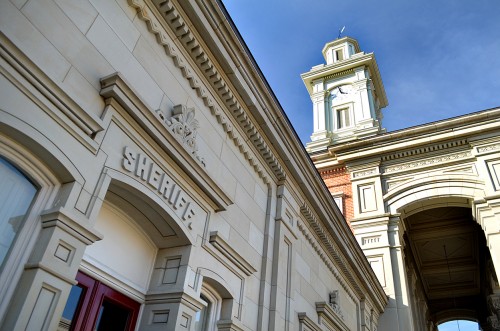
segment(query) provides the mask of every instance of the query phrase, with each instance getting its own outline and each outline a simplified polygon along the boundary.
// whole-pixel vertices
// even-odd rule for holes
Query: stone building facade
[[[314,131],[307,148],[313,161],[344,214],[358,241],[389,298],[389,303],[379,322],[379,330],[436,330],[439,323],[455,319],[477,320],[483,330],[500,330],[500,289],[498,283],[500,272],[499,246],[500,184],[500,107],[441,121],[386,133],[381,124],[381,111],[388,103],[373,53],[362,53],[356,40],[345,37],[326,44],[323,50],[326,64],[316,65],[302,77],[313,101]]]
[[[376,330],[388,301],[385,291],[283,112],[221,3],[214,0],[0,0],[0,234],[0,330]],[[353,220],[359,216],[354,208]]]

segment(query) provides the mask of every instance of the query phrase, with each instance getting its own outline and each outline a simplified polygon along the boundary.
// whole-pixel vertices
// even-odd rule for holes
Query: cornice
[[[298,220],[297,225],[300,231],[305,238],[313,248],[318,255],[335,277],[341,286],[346,290],[349,295],[354,300],[355,298],[351,290],[345,281],[341,276],[336,266],[332,261],[332,257],[334,262],[335,260],[331,254],[325,255],[324,252],[323,247],[320,243],[323,241],[318,240],[318,235],[316,231],[314,231],[315,235],[311,235],[305,223]],[[301,207],[301,212],[311,226],[311,221],[313,224],[317,223],[316,218],[312,215],[307,206]]]
[[[210,232],[209,242],[224,256],[235,265],[247,276],[249,276],[258,271],[236,251],[221,237],[217,231]]]
[[[337,167],[324,169],[318,169],[318,171],[322,178],[328,178],[337,174],[343,174],[347,173],[347,169],[345,165],[342,165]]]
[[[328,75],[353,69],[360,66],[369,65],[372,60],[373,62],[374,56],[372,52],[367,54],[357,54],[347,59],[340,62],[329,64],[322,67],[316,68],[306,73],[301,74],[302,79],[305,81],[311,81]]]
[[[402,151],[395,153],[389,154],[382,157],[382,161],[389,161],[404,158],[416,156],[418,155],[431,153],[443,150],[450,150],[448,149],[469,145],[466,139],[459,140],[437,144],[432,145],[414,149]]]
[[[217,121],[245,158],[264,181],[267,185],[269,181],[265,174],[265,170],[260,166],[260,162],[254,157],[246,145],[249,141],[260,155],[278,181],[283,180],[286,176],[284,170],[272,151],[242,106],[229,86],[228,80],[223,73],[219,71],[209,55],[191,30],[191,26],[186,22],[171,0],[154,0],[152,5],[144,0],[129,0],[130,4],[136,9],[141,19],[146,22],[149,30],[156,35],[157,42],[164,47],[166,54],[172,58],[176,67],[180,69],[184,77],[209,109],[212,115],[216,117]],[[176,39],[190,56],[192,60],[225,107],[231,113],[232,119],[236,121],[246,136],[246,139],[242,138],[223,111],[218,105],[218,101],[212,97],[211,92],[207,90],[189,64],[183,57],[181,53],[167,32],[166,27],[173,33]],[[155,12],[161,14],[162,22],[157,18]]]
[[[443,149],[458,148],[467,145],[470,138],[476,136],[500,130],[500,108],[494,108],[475,113],[409,128],[383,134],[361,140],[353,141],[329,146],[328,151],[330,155],[336,155],[337,159],[342,162],[352,159],[384,155],[385,161],[412,156],[413,155],[422,154]],[[326,150],[321,156],[327,156]]]
[[[97,153],[98,145],[94,139],[96,134],[104,130],[104,125],[101,119],[95,115],[86,111],[76,102],[56,83],[50,78],[17,47],[4,33],[0,31],[0,59],[4,60],[7,65],[0,66],[0,75],[2,75],[19,89],[62,127],[93,153]]]
[[[326,76],[324,77],[323,78],[324,81],[327,81],[331,79],[336,77],[343,76],[351,74],[354,74],[354,69],[348,69],[343,71],[334,73]]]
[[[344,72],[348,74],[357,67],[368,66],[371,72],[371,78],[375,86],[375,90],[378,92],[380,100],[380,108],[384,108],[388,105],[388,101],[375,57],[374,53],[363,54],[365,53],[358,53],[347,59],[340,62],[327,65],[317,68],[315,68],[308,72],[300,75],[309,93],[312,94],[312,89],[311,82],[316,79],[330,77],[330,76],[334,77],[338,74],[342,74]]]
[[[361,253],[358,267],[363,265],[366,269],[366,272],[361,271],[357,272],[352,268],[350,263],[346,260],[344,252],[340,252],[339,248],[335,243],[335,238],[331,234],[305,202],[300,208],[301,213],[307,221],[309,225],[313,230],[316,236],[314,239],[308,234],[306,228],[299,222],[298,226],[300,230],[313,247],[318,254],[335,276],[345,290],[350,293],[348,286],[342,279],[333,265],[331,261],[335,261],[336,266],[342,271],[342,275],[347,280],[359,299],[364,299],[368,293],[373,293],[374,297],[371,298],[378,309],[382,312],[387,302],[387,298],[383,289],[371,270],[368,270],[368,263],[365,256]],[[322,243],[330,258],[327,258],[323,253],[318,242]],[[359,287],[360,280],[362,280],[364,288]],[[350,252],[355,255],[355,248]],[[365,277],[370,274],[374,277]],[[355,275],[358,276],[356,280]],[[347,240],[345,243],[348,244]]]

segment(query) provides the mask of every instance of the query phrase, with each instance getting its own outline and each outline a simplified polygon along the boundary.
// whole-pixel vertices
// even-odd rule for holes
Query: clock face
[[[333,99],[338,99],[346,97],[352,93],[353,91],[352,85],[340,85],[342,86],[335,87],[330,93]]]

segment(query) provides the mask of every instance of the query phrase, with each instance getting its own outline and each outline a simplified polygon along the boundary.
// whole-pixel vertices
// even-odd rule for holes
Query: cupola
[[[301,75],[313,103],[313,133],[310,141],[305,148],[310,152],[324,150],[332,145],[371,136],[385,132],[381,125],[382,114],[381,109],[387,106],[388,102],[374,54],[361,51],[356,40],[349,37],[343,37],[327,43],[321,51],[327,63],[313,66],[310,71]]]

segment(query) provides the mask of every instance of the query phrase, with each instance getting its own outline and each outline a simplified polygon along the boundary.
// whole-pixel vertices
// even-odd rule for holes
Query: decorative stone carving
[[[364,177],[372,175],[377,174],[377,170],[376,168],[373,168],[369,169],[361,171],[353,172],[352,175],[353,178],[357,178]]]
[[[499,150],[500,148],[500,144],[498,143],[496,144],[490,145],[482,147],[478,147],[478,149],[477,149],[479,153],[483,153],[493,151]]]
[[[175,66],[181,70],[182,74],[210,110],[211,114],[216,117],[217,121],[232,140],[259,176],[267,184],[271,183],[266,171],[246,145],[246,141],[233,127],[232,123],[226,116],[210,93],[197,77],[194,71],[178,49],[176,45],[172,43],[170,37],[165,28],[158,20],[150,7],[156,7],[164,17],[172,30],[183,37],[178,39],[186,48],[192,58],[219,95],[228,109],[246,133],[249,140],[257,149],[261,155],[266,161],[277,179],[281,180],[286,177],[283,167],[248,116],[211,60],[190,30],[190,25],[185,22],[171,0],[157,0],[151,5],[143,0],[129,0],[129,4],[137,10],[138,17],[148,24],[148,28],[156,37],[157,43],[164,47],[166,54],[174,60]]]
[[[385,167],[385,173],[390,173],[400,171],[410,170],[411,169],[424,167],[447,162],[451,162],[465,159],[472,156],[471,151],[463,152],[436,157],[409,163]]]
[[[500,317],[500,296],[498,295],[489,295],[487,299],[488,308],[492,314],[497,316]]]
[[[340,291],[336,290],[329,293],[329,301],[330,305],[335,313],[343,320],[344,318],[343,314],[340,307],[339,300],[339,292]]]
[[[337,304],[332,304],[331,306],[334,312],[343,320],[344,320],[344,316],[339,305]]]
[[[497,317],[498,316],[489,316],[487,319],[487,325],[489,330],[494,331],[500,331],[500,323]]]
[[[188,108],[183,105],[176,105],[173,109],[173,115],[169,120],[165,120],[165,124],[170,128],[174,135],[193,156],[196,159],[204,166],[206,166],[203,158],[198,155],[198,150],[196,138],[197,138],[197,130],[199,127],[199,122],[195,118],[195,108]]]

